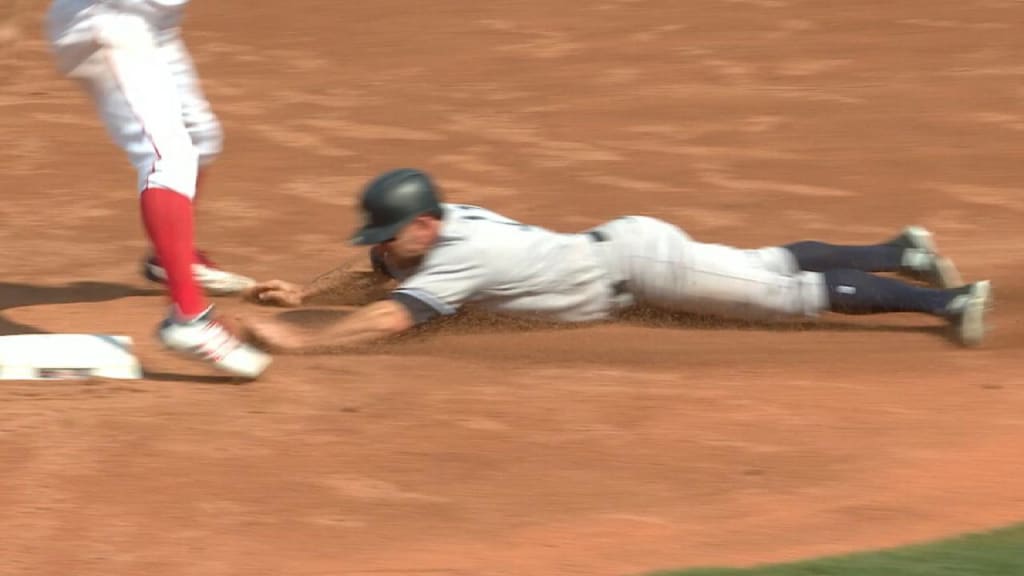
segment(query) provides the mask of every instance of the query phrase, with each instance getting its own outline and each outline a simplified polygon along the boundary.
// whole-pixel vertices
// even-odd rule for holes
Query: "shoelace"
[[[209,321],[199,329],[204,338],[202,342],[192,347],[192,350],[206,359],[214,361],[220,361],[233,351],[242,346],[242,342],[233,335],[222,325],[218,322],[214,321]]]

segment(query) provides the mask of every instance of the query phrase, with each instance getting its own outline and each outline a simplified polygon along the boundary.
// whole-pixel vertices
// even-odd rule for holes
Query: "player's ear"
[[[427,229],[431,227],[434,219],[428,215],[419,215],[415,220],[418,227],[422,229]]]

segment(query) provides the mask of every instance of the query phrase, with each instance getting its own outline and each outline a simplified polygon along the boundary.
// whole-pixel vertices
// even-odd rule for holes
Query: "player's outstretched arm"
[[[303,293],[303,286],[281,280],[274,280],[259,282],[243,290],[242,295],[243,299],[254,303],[292,308],[302,306],[306,300]]]
[[[353,270],[353,262],[347,262],[341,266],[319,276],[307,285],[301,285],[277,279],[258,283],[246,289],[243,293],[243,298],[254,303],[290,308],[299,307],[321,297],[330,297],[338,304],[360,305],[379,299],[386,293],[390,279],[376,271]]]
[[[276,319],[256,319],[240,320],[241,330],[246,339],[272,352],[279,353],[300,353],[328,349],[333,350],[358,347],[392,335],[396,335],[414,326],[414,320],[407,307],[394,300],[383,300],[359,309],[326,328],[312,330],[299,328]]]

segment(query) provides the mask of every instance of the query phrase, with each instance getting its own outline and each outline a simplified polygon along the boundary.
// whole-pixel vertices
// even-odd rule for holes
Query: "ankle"
[[[903,251],[901,258],[901,267],[907,270],[921,271],[929,269],[933,260],[931,254],[924,250],[912,248],[908,248]]]
[[[170,317],[172,322],[179,324],[188,324],[193,323],[199,320],[212,315],[214,307],[213,305],[208,305],[197,312],[186,313],[181,310],[177,304],[172,306]]]

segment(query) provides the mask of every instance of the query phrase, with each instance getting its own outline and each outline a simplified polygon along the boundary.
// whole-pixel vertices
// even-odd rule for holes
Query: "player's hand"
[[[235,319],[239,334],[245,340],[271,353],[296,353],[302,351],[306,344],[306,340],[302,333],[296,328],[273,318],[252,318],[248,319]]]
[[[261,304],[291,308],[298,307],[303,304],[303,290],[301,286],[280,280],[271,280],[265,282],[261,282],[247,288],[242,292],[242,296],[245,300]]]

